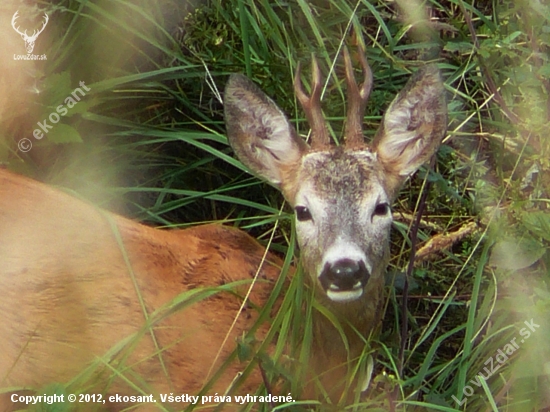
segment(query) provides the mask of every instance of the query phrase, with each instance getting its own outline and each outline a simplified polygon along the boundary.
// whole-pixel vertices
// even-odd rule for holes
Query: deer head
[[[311,127],[311,146],[305,143],[276,104],[245,76],[238,74],[231,75],[225,90],[225,116],[229,141],[239,159],[255,173],[280,189],[295,211],[297,236],[303,265],[324,301],[336,307],[373,298],[369,284],[382,288],[382,279],[389,252],[389,237],[392,218],[390,207],[403,181],[435,153],[446,130],[446,107],[444,88],[438,68],[434,65],[425,65],[417,71],[387,109],[372,145],[366,144],[363,137],[362,119],[372,84],[372,74],[363,51],[359,53],[364,80],[360,87],[356,82],[349,52],[344,48],[344,57],[349,109],[345,125],[344,144],[333,146],[322,114],[320,99],[321,89],[321,75],[317,62],[313,59],[311,95],[306,95],[301,84],[299,67],[296,72],[294,88]]]
[[[16,32],[20,34],[25,42],[25,46],[28,53],[32,53],[35,45],[35,42],[40,33],[44,30],[49,20],[48,14],[44,13],[44,21],[42,26],[39,30],[35,30],[32,35],[28,36],[26,30],[22,33],[16,25],[16,20],[19,16],[18,15],[18,10],[13,16],[11,23],[13,28]]]

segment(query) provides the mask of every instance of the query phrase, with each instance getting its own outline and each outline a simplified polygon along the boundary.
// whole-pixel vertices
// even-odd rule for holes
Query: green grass
[[[378,344],[377,366],[369,399],[348,408],[355,411],[368,407],[388,410],[538,411],[548,407],[550,355],[547,340],[550,323],[550,252],[550,141],[547,137],[550,84],[550,5],[534,1],[428,2],[435,38],[425,38],[412,16],[398,10],[396,4],[380,1],[212,1],[187,9],[176,1],[66,1],[41,5],[51,14],[51,35],[41,37],[36,47],[47,51],[48,60],[33,80],[41,93],[32,97],[31,125],[45,118],[82,79],[92,89],[83,102],[41,141],[34,141],[30,153],[17,152],[17,141],[31,134],[5,122],[0,129],[0,162],[10,168],[68,188],[102,206],[156,225],[184,227],[191,224],[218,221],[244,228],[286,258],[287,266],[297,254],[291,216],[278,192],[248,175],[227,145],[219,96],[229,73],[244,72],[281,106],[305,136],[309,130],[291,89],[296,64],[301,61],[307,75],[312,52],[318,57],[328,86],[322,105],[333,136],[340,137],[346,100],[340,79],[342,60],[336,57],[344,44],[353,45],[349,29],[362,32],[375,83],[365,118],[366,138],[371,138],[388,103],[418,65],[415,59],[428,57],[437,45],[442,50],[437,61],[446,78],[449,104],[449,129],[432,172],[422,170],[407,182],[394,208],[396,220],[392,237],[392,259],[388,272],[396,284],[388,289],[386,318]],[[409,281],[408,328],[400,358],[401,285],[411,251],[409,235],[414,220],[401,217],[418,211],[421,191],[428,191],[418,235],[420,246],[434,236],[451,233],[474,221],[477,229],[416,265]],[[308,324],[309,313],[301,311],[299,302],[310,299],[296,275],[273,322],[270,339]],[[541,325],[486,382],[474,380],[487,361],[515,337],[530,319]],[[235,356],[249,356],[259,350],[244,337]],[[190,297],[184,295],[167,310],[181,308]],[[274,359],[284,356],[280,342]],[[269,374],[282,373],[274,363]],[[68,391],[67,387],[55,387],[51,391]],[[41,410],[61,410],[44,405]]]

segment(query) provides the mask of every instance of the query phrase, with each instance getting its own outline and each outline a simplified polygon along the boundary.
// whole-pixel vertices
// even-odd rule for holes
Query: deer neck
[[[376,283],[367,288],[366,292],[361,299],[343,304],[339,302],[332,302],[323,294],[319,293],[317,298],[323,306],[327,308],[336,318],[338,325],[334,324],[326,315],[318,311],[313,312],[313,341],[315,346],[323,348],[322,352],[341,358],[355,357],[360,355],[373,332],[378,328],[381,317],[381,308],[383,301],[383,276],[375,281]],[[350,354],[346,353],[348,346]],[[344,337],[348,341],[344,343]]]

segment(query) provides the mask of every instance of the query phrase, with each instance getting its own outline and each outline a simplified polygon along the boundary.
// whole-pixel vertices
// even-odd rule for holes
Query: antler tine
[[[26,34],[26,30],[23,34],[19,29],[19,27],[16,27],[16,20],[18,19],[19,15],[18,16],[18,11],[16,11],[12,18],[11,25],[12,23],[12,26],[17,33],[21,35],[25,35]]]
[[[321,108],[321,101],[320,101],[322,85],[321,73],[317,62],[314,57],[312,60],[312,86],[311,95],[309,96],[304,92],[300,76],[301,72],[300,68],[300,64],[298,64],[294,81],[294,87],[295,93],[304,111],[312,131],[311,144],[313,149],[322,149],[330,146],[330,140],[328,132]]]
[[[348,105],[348,111],[345,126],[345,137],[347,146],[358,146],[364,143],[362,127],[364,113],[366,106],[372,87],[373,78],[371,69],[366,59],[365,52],[361,46],[358,46],[358,54],[362,69],[364,80],[359,89],[353,71],[353,67],[348,49],[344,46],[344,57],[347,87]]]

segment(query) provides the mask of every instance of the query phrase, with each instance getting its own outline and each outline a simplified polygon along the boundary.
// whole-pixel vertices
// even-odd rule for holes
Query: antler
[[[49,20],[49,16],[45,13],[44,14],[45,20],[41,29],[37,31],[33,32],[33,36],[32,37],[36,38],[45,28]]]
[[[364,113],[366,106],[372,87],[373,78],[371,69],[366,59],[365,52],[360,45],[358,48],[358,54],[362,69],[364,80],[360,88],[358,86],[353,71],[353,67],[348,49],[344,46],[344,55],[348,102],[348,111],[345,126],[345,131],[344,135],[346,140],[346,145],[351,146],[360,146],[364,141],[362,126]]]
[[[47,24],[50,19],[48,15],[44,12],[44,24],[42,24],[42,28],[39,30],[34,30],[31,36],[30,37],[27,33],[27,29],[23,34],[19,29],[19,27],[15,27],[15,21],[18,19],[19,15],[19,10],[17,10],[13,16],[11,20],[11,25],[15,31],[26,38],[31,39],[36,39],[40,33],[42,33],[46,27]]]
[[[303,89],[300,76],[301,72],[299,63],[297,68],[294,83],[294,87],[295,93],[304,111],[312,130],[311,144],[313,149],[322,149],[330,146],[330,140],[328,132],[321,108],[321,100],[320,102],[322,83],[320,70],[316,58],[312,58],[312,88],[310,97],[305,93]]]
[[[19,16],[17,10],[16,13],[13,15],[11,23],[13,28],[15,31],[26,39],[33,40],[35,40],[38,36],[45,28],[49,20],[49,16],[45,13],[44,14],[44,22],[42,26],[39,30],[34,30],[32,35],[28,35],[26,29],[24,32],[20,32],[19,27],[16,27],[16,21]]]
[[[16,20],[19,16],[18,15],[18,11],[16,11],[12,18],[12,19],[11,23],[14,30],[19,34],[23,36],[26,35],[26,31],[25,33],[20,32],[18,27],[15,26],[16,22]]]

